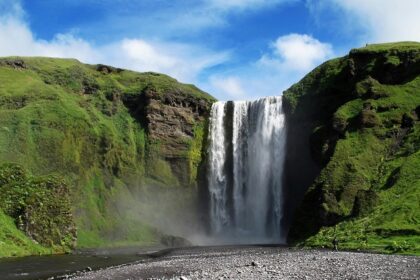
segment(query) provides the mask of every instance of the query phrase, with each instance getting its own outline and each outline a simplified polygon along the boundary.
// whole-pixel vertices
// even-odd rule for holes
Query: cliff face
[[[160,95],[153,92],[146,92],[146,101],[145,116],[150,143],[157,143],[159,148],[160,155],[170,164],[172,171],[182,186],[196,185],[198,167],[202,162],[201,152],[203,148],[204,135],[207,129],[206,125],[212,102],[201,97],[194,96],[179,92],[170,92]]]
[[[134,214],[132,205],[140,205],[139,200],[145,200],[148,194],[161,192],[169,188],[180,194],[186,193],[186,204],[196,202],[198,168],[202,161],[202,151],[206,120],[213,98],[191,85],[182,84],[165,75],[154,73],[138,73],[103,65],[86,65],[70,59],[30,58],[0,58],[0,163],[12,163],[20,165],[35,176],[54,174],[64,179],[69,186],[74,217],[78,228],[78,246],[105,246],[116,244],[122,240],[139,243],[156,242],[158,237],[154,228],[138,219],[139,213]]]
[[[420,233],[419,223],[420,219],[418,201],[420,189],[420,133],[419,111],[420,105],[420,43],[405,42],[379,45],[371,45],[364,48],[352,50],[347,56],[329,61],[321,65],[284,93],[284,97],[288,120],[289,136],[286,177],[289,194],[298,194],[296,199],[289,204],[292,210],[299,204],[299,195],[305,192],[303,200],[294,215],[290,236],[291,241],[304,241],[303,244],[317,246],[331,246],[331,240],[337,235],[343,247],[375,249],[385,251],[418,251],[417,240]],[[286,217],[291,221],[291,211]]]

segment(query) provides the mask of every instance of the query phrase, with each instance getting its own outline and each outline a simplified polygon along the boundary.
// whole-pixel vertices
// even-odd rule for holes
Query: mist
[[[205,210],[200,205],[200,200],[197,188],[191,187],[169,186],[145,185],[132,188],[130,192],[121,194],[116,198],[114,205],[116,209],[122,217],[127,217],[132,221],[151,226],[157,230],[157,234],[160,239],[165,236],[180,237],[187,240],[192,245],[208,245],[216,242],[208,236],[206,217]]]

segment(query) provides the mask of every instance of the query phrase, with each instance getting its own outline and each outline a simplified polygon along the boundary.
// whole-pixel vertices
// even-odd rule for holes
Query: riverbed
[[[222,247],[200,247],[169,250],[152,258],[140,260],[135,263],[108,268],[72,275],[71,279],[80,280],[107,279],[420,279],[420,258],[415,256],[389,255],[367,253],[301,249],[282,247],[252,246],[224,246]]]

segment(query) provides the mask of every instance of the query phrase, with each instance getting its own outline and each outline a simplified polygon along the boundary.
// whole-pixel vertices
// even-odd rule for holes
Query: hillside
[[[0,256],[24,255],[51,252],[62,252],[74,247],[90,247],[129,244],[151,244],[159,242],[160,233],[153,221],[144,222],[143,213],[154,212],[158,206],[152,205],[156,193],[173,193],[169,196],[159,196],[161,205],[167,199],[166,212],[173,213],[187,211],[197,203],[197,173],[202,160],[201,153],[208,111],[214,98],[191,85],[182,84],[165,75],[154,73],[139,73],[102,65],[86,65],[72,59],[32,58],[8,57],[0,60]],[[46,211],[45,221],[52,232],[42,232],[43,224],[33,230],[28,226],[35,223],[30,219],[39,211],[38,207]],[[62,224],[77,225],[77,230],[72,226],[63,229]],[[10,201],[20,206],[10,206]]]
[[[289,238],[295,245],[332,247],[333,238],[338,238],[340,248],[350,249],[373,250],[383,252],[420,253],[420,47],[420,43],[403,42],[367,46],[351,50],[347,56],[328,61],[318,67],[284,93],[289,128],[287,170],[288,193],[300,196],[305,191],[303,201],[291,201],[292,208],[300,205],[294,216]],[[306,172],[298,176],[293,169]],[[290,221],[292,213],[287,213]]]
[[[205,179],[208,115],[214,98],[192,85],[183,84],[168,76],[152,72],[140,73],[103,65],[87,65],[71,59],[0,57],[0,257],[67,252],[74,248],[132,245],[150,245],[177,239],[166,235],[185,236],[195,234],[207,226],[194,223],[205,219],[209,199]],[[328,61],[316,68],[284,93],[283,104],[286,114],[287,134],[284,194],[285,211],[281,222],[284,230],[290,226],[289,237],[291,244],[314,247],[332,247],[332,239],[337,238],[341,249],[351,249],[420,254],[420,43],[403,42],[368,46],[352,50],[346,56]]]

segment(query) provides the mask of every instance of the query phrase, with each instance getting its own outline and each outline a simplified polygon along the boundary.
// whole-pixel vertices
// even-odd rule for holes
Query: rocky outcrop
[[[162,96],[152,91],[147,91],[145,94],[146,101],[145,116],[147,123],[148,133],[151,141],[159,141],[161,144],[161,153],[166,158],[172,158],[185,157],[189,147],[185,143],[193,139],[194,135],[194,125],[205,121],[209,114],[211,104],[211,100],[207,100],[182,93],[168,92]]]
[[[147,86],[143,91],[134,96],[123,96],[123,101],[130,110],[131,114],[146,128],[148,139],[149,155],[154,161],[157,157],[169,163],[171,173],[175,176],[176,180],[171,183],[183,186],[196,185],[195,177],[197,179],[198,165],[202,164],[201,152],[204,147],[203,144],[204,138],[196,139],[207,130],[207,120],[211,106],[214,101],[212,97],[203,98],[203,96],[193,94],[183,91],[170,89],[164,92],[159,92],[155,89]],[[159,178],[159,174],[149,174],[153,177]],[[198,157],[193,155],[194,152],[200,153]],[[155,171],[148,170],[152,173]]]
[[[169,92],[161,95],[150,90],[145,93],[146,105],[144,113],[148,131],[149,141],[158,145],[159,149],[159,153],[165,160],[169,162],[173,173],[178,179],[180,185],[186,186],[197,183],[192,181],[191,177],[197,177],[197,174],[190,174],[194,172],[197,173],[197,168],[193,169],[193,165],[199,165],[201,161],[192,163],[189,161],[197,160],[192,158],[190,152],[197,133],[195,129],[207,129],[205,124],[211,107],[212,100],[207,100],[180,92]],[[198,148],[201,153],[202,144]]]

